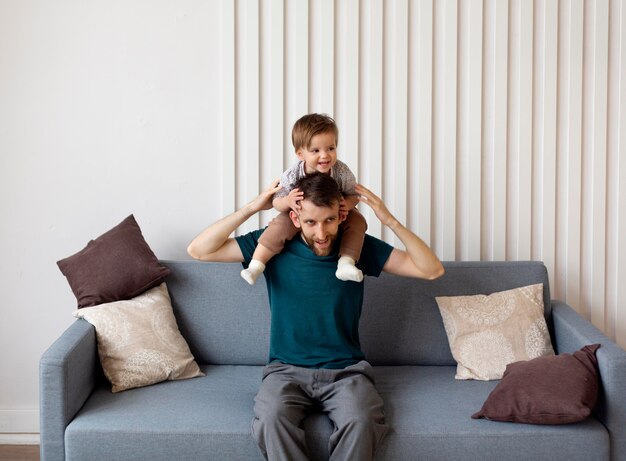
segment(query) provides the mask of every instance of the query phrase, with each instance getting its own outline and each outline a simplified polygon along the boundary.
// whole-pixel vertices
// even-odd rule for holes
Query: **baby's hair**
[[[330,207],[341,202],[342,195],[338,184],[330,175],[316,172],[311,174],[306,175],[298,180],[293,187],[302,190],[305,201],[309,200],[317,206],[324,207]]]
[[[325,114],[312,113],[304,116],[295,122],[292,131],[292,142],[296,152],[302,148],[309,148],[312,139],[316,134],[331,132],[335,135],[335,143],[338,144],[338,128],[333,118]]]

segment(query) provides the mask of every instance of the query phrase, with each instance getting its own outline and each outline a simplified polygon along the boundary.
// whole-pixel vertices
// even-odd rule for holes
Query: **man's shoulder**
[[[366,234],[363,245],[360,259],[357,266],[367,274],[371,276],[378,276],[382,272],[383,268],[395,247],[376,237]]]
[[[382,248],[389,249],[393,249],[394,247],[388,243],[383,240],[379,238],[366,233],[363,246],[368,245],[372,250]]]
[[[236,237],[235,236],[235,240],[240,247],[246,266],[250,261],[258,243],[259,238],[262,234],[266,228],[261,228]]]

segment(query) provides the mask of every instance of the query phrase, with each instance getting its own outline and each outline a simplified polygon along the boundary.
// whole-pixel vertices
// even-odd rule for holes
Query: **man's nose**
[[[323,240],[325,239],[327,235],[327,231],[325,225],[320,223],[316,228],[316,237],[321,240]]]

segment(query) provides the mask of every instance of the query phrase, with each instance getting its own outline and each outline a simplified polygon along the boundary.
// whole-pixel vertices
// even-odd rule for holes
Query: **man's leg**
[[[329,443],[330,460],[372,460],[376,450],[388,429],[385,423],[384,416],[383,402],[374,385],[371,367],[368,363],[364,361],[340,371],[336,376],[335,381],[324,388],[324,392],[321,397],[323,409],[334,423],[336,430],[331,436]]]
[[[295,367],[282,364],[271,364],[265,367],[263,381],[256,397],[254,409],[255,415],[252,425],[252,433],[264,457],[269,460],[288,460],[293,461],[308,460],[304,433],[300,425],[307,412],[313,404],[297,382],[297,372]]]

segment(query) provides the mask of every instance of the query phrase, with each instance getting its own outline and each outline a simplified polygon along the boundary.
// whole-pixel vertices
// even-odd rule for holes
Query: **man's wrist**
[[[402,223],[393,216],[390,217],[390,218],[385,224],[388,228],[394,232],[403,227]]]
[[[254,212],[250,210],[250,204],[249,204],[239,209],[239,212],[245,220],[249,219],[254,213]]]

